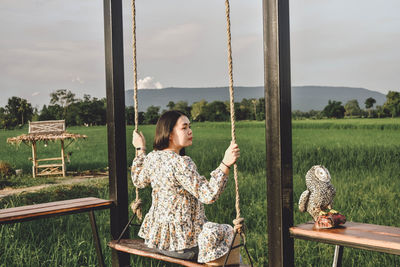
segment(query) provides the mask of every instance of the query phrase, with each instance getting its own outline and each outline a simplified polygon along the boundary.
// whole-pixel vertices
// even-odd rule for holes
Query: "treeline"
[[[70,91],[65,89],[60,89],[50,94],[50,104],[44,105],[40,111],[32,106],[27,100],[17,97],[10,97],[5,107],[0,107],[0,129],[11,129],[25,124],[29,121],[56,120],[62,119],[66,121],[67,126],[84,125],[88,126],[95,125],[106,125],[106,98],[99,99],[85,94],[82,99],[76,98],[76,95]],[[362,109],[357,100],[350,100],[344,105],[339,101],[329,100],[327,106],[321,111],[311,110],[307,112],[297,111],[292,112],[292,119],[301,119],[308,118],[312,119],[333,118],[356,117],[372,118],[395,117],[400,116],[400,92],[390,91],[386,96],[386,101],[383,106],[378,105],[374,107],[376,100],[373,98],[367,98]],[[158,106],[151,106],[147,108],[146,112],[139,112],[139,124],[155,124],[163,111],[173,109],[182,111],[193,121],[203,122],[204,121],[230,121],[230,106],[228,101],[217,101],[209,102],[202,100],[189,105],[187,101],[180,101],[176,102],[170,101],[164,109]],[[245,99],[234,104],[236,120],[265,120],[265,102],[263,97],[258,99]],[[126,123],[130,125],[134,124],[134,107],[130,106],[125,108]]]
[[[43,106],[41,110],[35,108],[25,99],[14,97],[9,98],[7,104],[4,108],[0,106],[0,129],[12,129],[16,127],[21,127],[29,121],[58,120],[65,120],[67,126],[85,125],[88,126],[106,124],[106,98],[99,99],[88,95],[84,95],[83,99],[77,98],[75,94],[68,90],[64,89],[60,89],[50,94],[50,103]],[[163,111],[173,109],[182,111],[193,121],[229,121],[230,117],[230,111],[229,102],[215,101],[208,103],[205,99],[190,105],[185,101],[180,101],[176,102],[170,101],[164,109],[157,106],[151,106],[147,108],[146,112],[139,112],[139,124],[155,124]],[[236,120],[263,120],[265,116],[265,109],[264,98],[258,99],[244,99],[239,103],[235,103]],[[134,125],[134,107],[130,106],[125,108],[125,115],[127,124]]]
[[[167,105],[167,110],[177,110],[181,111],[187,115],[191,121],[203,122],[204,121],[230,121],[230,106],[228,101],[217,101],[209,102],[202,100],[189,105],[186,101],[180,101],[176,102],[170,101]],[[235,109],[236,120],[264,120],[265,116],[265,102],[263,97],[259,99],[244,99],[240,102],[235,103],[234,107]],[[151,106],[147,108],[146,112],[138,112],[139,124],[155,124],[157,121],[161,113],[165,111],[158,106]],[[134,107],[131,106],[126,108],[126,114],[127,124],[134,124]]]
[[[386,102],[382,105],[377,105],[374,107],[376,100],[371,97],[365,100],[363,107],[361,107],[356,99],[350,100],[343,105],[341,101],[329,100],[327,106],[326,105],[322,111],[311,110],[307,112],[297,111],[292,111],[292,119],[311,119],[334,118],[354,117],[363,118],[373,118],[396,117],[400,117],[400,92],[389,91],[386,97]]]

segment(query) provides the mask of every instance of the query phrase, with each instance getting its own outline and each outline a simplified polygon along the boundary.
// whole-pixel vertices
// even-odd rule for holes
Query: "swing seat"
[[[115,240],[111,241],[108,246],[118,251],[136,255],[155,259],[167,262],[178,264],[183,266],[194,267],[204,267],[209,265],[199,263],[192,261],[186,260],[170,257],[160,254],[157,250],[147,247],[142,239],[121,239],[119,243]],[[232,267],[236,266],[237,267],[246,267],[250,265],[238,264],[240,265],[226,265]]]

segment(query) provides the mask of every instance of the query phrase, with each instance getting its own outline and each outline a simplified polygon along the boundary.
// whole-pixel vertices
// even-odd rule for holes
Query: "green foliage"
[[[311,110],[307,112],[305,112],[298,110],[294,110],[296,111],[292,111],[292,119],[296,120],[303,119],[321,119],[323,115],[321,111]]]
[[[206,102],[203,98],[201,101],[193,103],[192,105],[191,114],[193,121],[195,121],[202,122],[206,120],[205,111],[205,109],[207,105],[207,100]]]
[[[55,105],[59,105],[64,108],[68,106],[76,101],[75,96],[75,94],[70,91],[66,89],[60,89],[53,92],[50,95],[50,104]]]
[[[186,101],[178,101],[174,106],[174,108],[172,109],[177,110],[183,112],[185,114],[191,119],[191,111],[192,107],[188,105],[188,102]]]
[[[63,112],[64,112],[62,107],[58,105],[50,105],[48,106],[44,105],[40,113],[39,117],[38,117],[40,121],[49,120],[60,120],[64,118],[63,116]]]
[[[387,99],[383,106],[383,108],[389,110],[390,113],[392,117],[396,117],[400,115],[400,92],[391,91],[390,90],[386,96]]]
[[[400,118],[386,119],[303,120],[293,122],[293,199],[295,224],[303,223],[311,219],[308,214],[298,212],[297,203],[301,193],[305,190],[305,174],[312,165],[323,164],[328,168],[332,176],[332,182],[337,192],[334,204],[334,208],[345,214],[348,220],[361,222],[400,227],[397,212],[400,202]],[[0,246],[0,265],[9,266],[34,266],[43,265],[66,266],[96,266],[97,262],[87,215],[78,214],[19,224],[0,226],[0,236],[3,240]],[[236,129],[237,141],[241,149],[241,156],[238,162],[242,217],[245,217],[247,244],[256,266],[268,266],[268,253],[266,184],[265,161],[265,122],[257,122],[239,121]],[[217,167],[230,140],[230,124],[226,122],[193,123],[194,145],[187,149],[187,154],[191,156],[196,163],[201,174],[206,175]],[[68,170],[103,168],[107,167],[106,127],[71,127],[71,132],[81,133],[89,136],[87,141],[72,143],[70,147],[74,150]],[[56,189],[48,189],[40,192],[5,198],[0,200],[0,208],[79,197],[92,196],[108,198],[108,180],[98,184],[60,187]],[[331,266],[334,246],[313,242],[295,240],[295,266]],[[345,248],[342,266],[399,266],[399,257],[382,253]],[[220,223],[230,223],[235,217],[235,189],[232,175],[226,189],[218,201],[205,207],[208,220]],[[23,161],[29,172],[32,163],[27,160],[31,152],[29,147],[21,145],[16,153],[15,147],[5,145],[5,138],[23,133],[20,129],[11,131],[0,131],[0,158],[7,159],[11,164],[19,167]],[[110,240],[109,229],[109,211],[95,211],[106,264],[111,265],[111,253],[105,244]],[[173,266],[164,263],[131,256],[131,266]],[[146,137],[148,151],[150,151],[155,125],[144,125],[139,127]],[[129,164],[135,154],[130,141],[133,126],[127,126],[127,151]],[[38,147],[38,153],[44,153],[49,156],[59,151],[59,144],[49,144],[48,148]],[[151,192],[149,188],[140,192],[144,200],[145,212],[149,208],[151,200]],[[135,196],[130,180],[128,181],[129,201],[133,200]],[[136,237],[137,229],[131,227],[131,237]]]
[[[134,106],[129,106],[125,108],[125,114],[126,124],[129,125],[134,125],[135,121],[135,111]],[[138,124],[141,125],[144,123],[144,112],[138,112]]]
[[[156,124],[160,115],[160,107],[156,106],[151,106],[149,107],[148,107],[146,112],[144,115],[144,121],[143,119],[144,124]]]
[[[366,109],[369,109],[373,107],[373,106],[376,102],[376,100],[374,98],[370,97],[365,100],[365,105]]]
[[[207,121],[227,121],[230,117],[227,107],[227,106],[224,102],[220,101],[214,101],[212,102],[207,104],[204,109],[204,114],[205,116]]]
[[[0,108],[0,128],[4,128],[9,129],[13,128],[18,125],[24,125],[27,121],[32,119],[33,113],[33,109],[31,104],[26,101],[28,100],[13,96],[13,97],[9,98],[7,104],[4,108]]]
[[[345,115],[348,116],[357,116],[361,115],[362,110],[361,109],[359,106],[358,101],[355,99],[351,100],[350,100],[345,104],[344,109],[345,107]]]
[[[329,118],[343,118],[345,113],[345,110],[340,101],[335,101],[329,100],[327,105],[322,112],[323,112],[324,115]]]
[[[256,109],[256,120],[261,121],[265,120],[265,98],[261,98],[257,100]]]
[[[13,175],[15,175],[15,171],[9,163],[5,161],[0,161],[0,178],[9,178]]]

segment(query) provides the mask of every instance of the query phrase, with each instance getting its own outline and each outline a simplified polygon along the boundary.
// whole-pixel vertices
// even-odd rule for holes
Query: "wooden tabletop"
[[[46,203],[9,208],[0,210],[0,224],[11,223],[22,221],[32,220],[34,219],[48,217],[73,213],[83,212],[91,210],[102,209],[108,208],[112,206],[113,202],[109,200],[105,200],[93,197],[88,197],[86,198],[72,199],[63,201],[59,201]]]
[[[107,244],[112,248],[124,252],[141,256],[146,257],[152,258],[163,261],[168,262],[179,264],[183,266],[194,267],[204,267],[209,265],[202,264],[192,261],[185,260],[169,257],[158,253],[156,249],[148,248],[141,239],[121,239],[118,244],[115,240]],[[248,265],[241,264],[239,265],[233,265],[236,266],[243,267]]]
[[[400,228],[387,226],[369,224],[353,222],[346,222],[343,226],[332,229],[320,229],[318,230],[313,228],[314,224],[312,221],[307,223],[290,228],[290,233],[292,237],[297,238],[314,241],[338,245],[383,252],[393,254],[400,255]]]

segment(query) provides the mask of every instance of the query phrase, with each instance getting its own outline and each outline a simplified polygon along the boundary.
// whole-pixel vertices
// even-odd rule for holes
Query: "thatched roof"
[[[41,133],[37,133],[23,134],[21,135],[16,137],[12,137],[7,139],[7,143],[17,144],[18,145],[22,142],[26,144],[34,142],[43,141],[53,141],[71,139],[78,139],[80,138],[85,139],[88,137],[85,135],[70,133],[64,131],[62,132]]]

